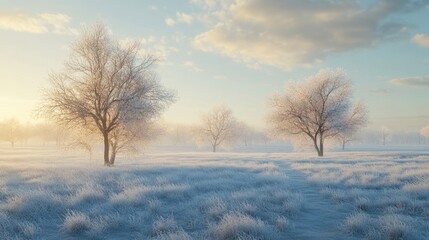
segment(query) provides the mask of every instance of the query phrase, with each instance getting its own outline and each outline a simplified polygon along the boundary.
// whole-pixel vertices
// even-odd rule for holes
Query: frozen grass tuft
[[[381,227],[382,225],[382,230],[385,235],[386,239],[392,240],[396,240],[407,239],[410,234],[410,229],[407,223],[403,220],[405,216],[393,215],[384,215],[386,216],[381,216],[379,220]]]
[[[88,216],[80,212],[71,211],[66,214],[62,228],[64,231],[70,234],[79,234],[89,230],[91,227],[91,222]]]
[[[283,202],[282,206],[282,210],[289,215],[294,215],[298,214],[301,210],[303,206],[303,203],[302,198],[296,198],[298,199],[294,199],[288,200]]]
[[[159,212],[161,206],[161,202],[159,200],[155,199],[150,199],[148,200],[147,201],[147,206],[149,210],[151,213],[155,213]]]
[[[422,178],[414,182],[403,185],[402,190],[403,190],[408,193],[410,193],[421,196],[429,197],[429,177],[425,177],[427,178]]]
[[[28,222],[24,222],[26,223],[19,223],[19,231],[23,238],[26,239],[33,239],[35,238],[37,233],[39,230],[39,228],[32,223]]]
[[[368,211],[371,205],[371,203],[369,199],[369,198],[363,196],[361,197],[357,197],[355,200],[355,204],[357,208],[363,211]]]
[[[345,219],[344,227],[347,232],[353,235],[357,234],[358,235],[363,235],[367,232],[371,225],[373,225],[373,222],[371,218],[368,214],[362,212],[358,212],[356,213],[351,214],[353,215],[348,216],[346,220]]]
[[[178,226],[173,216],[170,216],[166,218],[162,217],[160,217],[153,223],[152,230],[152,236],[154,236],[154,239],[161,240],[190,240],[192,239],[182,228]]]
[[[225,203],[222,199],[215,197],[208,199],[208,205],[209,205],[207,209],[207,214],[210,220],[211,219],[217,219],[221,217],[222,215],[226,213],[227,209],[227,207]]]
[[[233,212],[234,213],[229,213],[223,216],[221,220],[217,225],[211,226],[210,231],[213,237],[217,239],[239,239],[243,239],[243,236],[249,236],[259,238],[263,236],[265,230],[265,226],[264,222],[259,219],[241,213]]]
[[[77,191],[75,195],[71,198],[71,202],[74,203],[90,203],[95,201],[99,201],[104,199],[104,192],[103,192],[101,187],[97,185],[87,184],[86,184]]]
[[[290,223],[288,219],[283,216],[278,216],[276,220],[275,225],[277,229],[277,230],[281,231],[285,231],[289,226]]]
[[[186,233],[183,229],[179,229],[179,230],[173,232],[163,233],[154,238],[154,239],[159,240],[192,240],[191,236]]]
[[[246,214],[254,216],[257,210],[257,207],[253,204],[246,202],[244,202],[240,204],[238,208],[238,211]]]
[[[174,216],[170,216],[166,218],[162,217],[160,217],[153,223],[152,232],[154,236],[166,234],[173,232],[176,232],[178,229],[177,223],[176,222],[173,217]]]

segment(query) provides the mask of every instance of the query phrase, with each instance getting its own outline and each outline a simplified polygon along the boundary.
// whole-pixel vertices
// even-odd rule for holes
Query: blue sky
[[[342,68],[353,82],[356,99],[365,103],[369,112],[370,128],[379,129],[383,126],[399,131],[417,131],[429,122],[429,1],[395,1],[389,0],[367,1],[253,0],[113,1],[56,1],[0,0],[0,82],[0,118],[16,117],[24,121],[34,119],[32,110],[37,104],[42,86],[46,86],[49,72],[59,70],[68,55],[68,47],[78,36],[79,28],[98,22],[105,22],[117,40],[139,39],[146,50],[160,56],[161,60],[156,70],[162,83],[166,86],[177,91],[178,100],[163,116],[169,122],[194,124],[200,120],[200,115],[216,105],[224,104],[230,107],[238,119],[264,129],[268,98],[276,91],[283,92],[286,81],[299,81],[317,73],[321,68]]]

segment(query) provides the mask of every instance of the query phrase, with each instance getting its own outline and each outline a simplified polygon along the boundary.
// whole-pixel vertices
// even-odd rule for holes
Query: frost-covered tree
[[[233,115],[232,111],[228,108],[224,106],[218,106],[213,108],[210,112],[202,116],[202,125],[198,130],[198,134],[200,138],[204,141],[209,141],[212,147],[212,151],[216,152],[218,146],[223,144],[232,142],[236,136],[236,132],[237,122]]]
[[[355,136],[351,133],[345,132],[346,133],[342,133],[338,134],[338,139],[340,142],[342,149],[342,150],[346,150],[345,149],[346,144],[351,142],[355,140]]]
[[[420,134],[425,137],[428,138],[429,138],[429,125],[425,127],[420,130]]]
[[[319,157],[324,155],[324,144],[326,139],[334,138],[343,133],[355,132],[366,123],[366,112],[364,107],[361,103],[352,104],[352,95],[351,82],[345,78],[345,74],[341,71],[321,70],[317,75],[309,77],[306,81],[295,83],[291,82],[286,85],[286,92],[283,94],[274,94],[271,100],[271,112],[268,119],[274,134],[282,136],[289,136],[293,138],[310,140],[317,152]]]
[[[383,146],[387,144],[386,143],[390,140],[391,130],[388,128],[384,126],[381,128],[382,142]]]
[[[12,118],[2,122],[0,125],[0,138],[10,143],[12,148],[16,147],[15,146],[15,144],[20,138],[21,133],[22,135],[22,126],[20,122],[16,118]]]
[[[251,145],[256,135],[258,134],[257,131],[246,123],[244,122],[238,122],[237,125],[237,136],[244,145],[245,146]]]
[[[83,128],[89,131],[96,131],[102,140],[104,147],[104,165],[113,166],[121,140],[134,140],[135,133],[133,128],[140,122],[149,122],[157,118],[162,111],[174,100],[174,94],[160,85],[152,69],[153,64],[157,61],[155,57],[151,55],[142,56],[140,44],[136,42],[121,45],[111,38],[106,27],[100,23],[83,31],[79,40],[72,45],[71,54],[62,71],[49,75],[50,87],[44,90],[43,101],[40,109],[42,114],[62,125]]]

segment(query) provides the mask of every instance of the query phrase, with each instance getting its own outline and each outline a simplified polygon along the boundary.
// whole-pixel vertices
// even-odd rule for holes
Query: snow
[[[176,239],[429,239],[429,151],[400,151],[330,152],[320,159],[313,153],[287,153],[263,152],[262,148],[252,151],[211,153],[207,152],[160,152],[153,150],[142,155],[118,158],[116,167],[103,167],[101,159],[89,160],[87,155],[71,152],[64,152],[54,147],[18,147],[0,146],[0,239]]]

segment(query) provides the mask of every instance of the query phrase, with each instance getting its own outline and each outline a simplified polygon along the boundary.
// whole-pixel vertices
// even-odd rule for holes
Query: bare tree
[[[425,127],[423,127],[420,131],[420,135],[426,138],[429,138],[429,125]],[[420,140],[419,138],[419,142],[420,144]]]
[[[85,128],[77,128],[73,129],[70,129],[68,132],[70,138],[67,144],[66,145],[66,149],[82,149],[87,152],[88,152],[89,156],[89,160],[93,160],[93,154],[96,142],[97,142],[99,136],[98,136],[94,130],[89,131]]]
[[[20,136],[22,132],[22,126],[20,122],[15,118],[11,118],[1,123],[0,136],[3,140],[10,142],[12,148],[16,147],[15,146],[15,144],[20,138]]]
[[[388,128],[384,126],[381,129],[382,139],[382,143],[384,147],[389,140],[390,140],[391,130]]]
[[[341,144],[343,152],[345,149],[346,144],[351,142],[355,140],[354,134],[350,133],[340,133],[339,135],[338,133],[338,138]]]
[[[310,77],[303,83],[289,83],[286,87],[286,94],[275,94],[272,98],[272,111],[269,117],[269,122],[273,131],[277,135],[310,139],[319,156],[323,156],[324,152],[324,143],[326,139],[337,137],[340,133],[353,132],[366,123],[366,112],[362,104],[358,103],[353,106],[351,100],[352,94],[350,81],[346,80],[344,73],[340,71],[321,70],[317,75]]]
[[[42,114],[62,125],[70,127],[77,126],[92,131],[97,131],[103,140],[104,150],[104,164],[111,167],[114,163],[120,140],[124,138],[124,134],[132,133],[131,128],[141,121],[149,122],[155,119],[174,99],[174,94],[160,85],[151,67],[157,60],[151,55],[141,56],[140,45],[137,41],[123,46],[110,38],[107,28],[103,25],[97,24],[91,28],[83,31],[79,40],[72,45],[70,58],[65,64],[63,71],[50,75],[50,88],[44,90],[44,98],[40,109]]]
[[[245,146],[247,147],[248,145],[252,144],[258,134],[258,132],[253,128],[246,123],[241,121],[237,123],[237,136],[244,145]]]
[[[236,129],[237,122],[234,117],[231,110],[224,106],[216,106],[208,113],[202,116],[202,125],[198,131],[203,139],[210,142],[213,152],[216,152],[218,146],[233,141],[236,135],[235,129]]]

